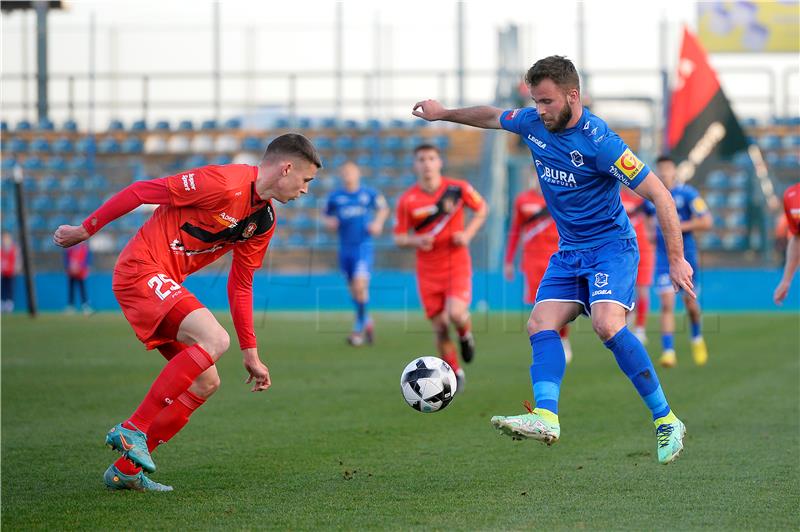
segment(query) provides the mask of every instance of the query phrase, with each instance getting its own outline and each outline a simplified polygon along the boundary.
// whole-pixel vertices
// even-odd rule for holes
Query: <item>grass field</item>
[[[167,529],[251,528],[436,529],[790,529],[800,524],[800,325],[795,314],[709,316],[706,335],[712,358],[706,368],[691,365],[685,334],[678,337],[679,366],[660,375],[670,403],[688,427],[685,453],[678,462],[665,468],[655,460],[655,439],[646,409],[614,361],[582,320],[573,336],[576,358],[564,378],[561,407],[562,441],[552,448],[503,438],[489,424],[490,415],[521,413],[523,400],[530,398],[530,349],[518,315],[477,320],[478,357],[468,371],[467,390],[440,414],[420,414],[404,404],[399,389],[399,371],[415,356],[431,353],[432,339],[424,323],[415,316],[407,324],[400,314],[378,315],[379,345],[356,350],[344,345],[342,333],[318,332],[346,328],[346,316],[340,315],[288,314],[270,315],[258,328],[263,355],[272,371],[273,388],[264,394],[248,393],[237,349],[230,352],[219,362],[223,386],[174,440],[153,454],[159,468],[153,478],[176,487],[169,495],[106,491],[101,474],[116,455],[103,446],[105,431],[132,411],[163,363],[158,354],[145,352],[119,314],[101,314],[93,317],[46,315],[32,321],[20,316],[2,317],[2,528]],[[654,353],[658,334],[653,331],[650,345]],[[232,332],[228,317],[219,317]]]

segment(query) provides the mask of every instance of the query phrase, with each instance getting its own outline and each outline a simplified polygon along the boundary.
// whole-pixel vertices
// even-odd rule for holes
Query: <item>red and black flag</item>
[[[670,153],[677,162],[683,161],[679,173],[684,180],[692,177],[704,163],[729,158],[738,152],[747,149],[747,139],[721,87],[716,73],[708,62],[707,54],[694,34],[684,28],[683,41],[680,54],[677,79],[671,98],[668,123],[667,142]]]

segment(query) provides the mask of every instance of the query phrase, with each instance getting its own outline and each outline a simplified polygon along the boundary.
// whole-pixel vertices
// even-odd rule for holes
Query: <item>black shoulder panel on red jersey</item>
[[[420,231],[443,216],[448,215],[459,207],[462,200],[463,188],[456,184],[450,184],[436,203],[436,211],[424,219],[414,227],[415,231]]]
[[[181,227],[182,231],[203,242],[209,244],[221,241],[237,242],[246,240],[253,236],[263,234],[267,232],[274,226],[275,220],[275,215],[271,203],[266,203],[264,207],[253,213],[246,218],[240,221],[233,228],[227,228],[215,233],[186,222]]]

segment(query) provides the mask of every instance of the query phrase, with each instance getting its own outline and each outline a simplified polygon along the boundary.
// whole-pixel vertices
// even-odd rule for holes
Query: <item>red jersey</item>
[[[275,215],[271,202],[264,202],[255,194],[255,182],[258,172],[258,167],[246,165],[204,166],[186,173],[166,177],[171,203],[159,206],[121,253],[117,263],[147,261],[159,264],[171,278],[181,284],[188,275],[210,264],[229,251],[234,250],[234,261],[252,270],[259,269],[275,227]]]
[[[785,215],[788,227],[791,234],[796,235],[800,235],[800,183],[797,183],[786,190],[783,198]]]
[[[5,277],[9,277],[15,275],[16,271],[16,265],[17,249],[16,245],[12,244],[7,248],[3,246],[0,250],[0,274]]]
[[[410,229],[416,234],[429,234],[434,236],[433,247],[428,251],[417,249],[417,268],[424,271],[441,269],[443,264],[451,264],[455,266],[462,264],[470,265],[470,257],[467,247],[454,245],[452,234],[464,230],[464,206],[476,211],[483,207],[484,201],[478,192],[467,182],[442,176],[440,187],[431,193],[425,191],[417,184],[413,185],[402,194],[397,205],[394,234],[407,234]]]
[[[647,226],[648,220],[648,216],[645,211],[646,200],[637,194],[631,191],[625,187],[621,187],[621,200],[635,230],[640,253],[640,255],[647,255],[653,252],[654,247],[649,235]]]
[[[511,225],[509,229],[505,260],[507,264],[513,263],[514,257],[519,241],[522,241],[523,252],[522,265],[524,269],[526,265],[536,262],[547,262],[552,254],[558,250],[559,235],[553,219],[548,213],[544,197],[534,190],[530,189],[519,194],[514,203]]]
[[[88,277],[89,270],[90,252],[88,244],[83,242],[65,250],[65,264],[68,276],[72,278],[84,280]]]

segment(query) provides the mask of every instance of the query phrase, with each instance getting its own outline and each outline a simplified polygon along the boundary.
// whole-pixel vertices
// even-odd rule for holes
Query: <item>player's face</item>
[[[424,179],[428,179],[433,177],[437,177],[440,175],[442,166],[442,161],[439,155],[435,150],[428,149],[418,151],[414,160],[414,171],[417,176]]]
[[[307,193],[309,185],[316,175],[318,167],[312,163],[300,160],[292,160],[280,165],[280,175],[277,181],[275,199],[282,203],[294,200]]]
[[[676,166],[673,162],[669,161],[662,161],[657,164],[657,174],[661,179],[665,186],[669,189],[674,185],[676,174]]]
[[[360,174],[358,166],[353,163],[345,163],[341,169],[342,180],[345,187],[349,189],[357,189],[359,185],[360,181]]]
[[[565,90],[549,79],[544,79],[536,85],[530,88],[530,92],[543,123],[548,130],[552,132],[562,131],[573,117],[571,105],[576,103],[578,96],[577,89]]]

